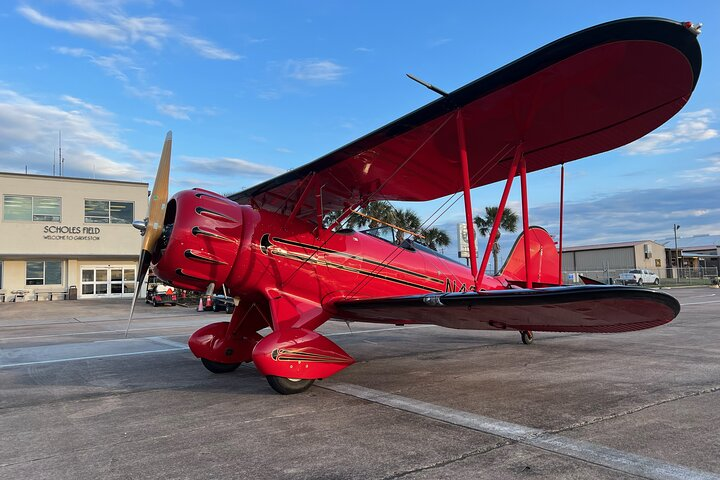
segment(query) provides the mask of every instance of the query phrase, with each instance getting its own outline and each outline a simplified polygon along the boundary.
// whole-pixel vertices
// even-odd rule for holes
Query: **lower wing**
[[[507,329],[564,332],[591,332],[600,333],[623,332],[645,329],[668,323],[680,313],[680,305],[675,298],[662,292],[642,288],[621,286],[587,285],[536,289],[520,289],[459,293],[435,294],[373,299],[339,301],[334,304],[338,316],[345,319],[400,324],[419,323],[466,329]]]

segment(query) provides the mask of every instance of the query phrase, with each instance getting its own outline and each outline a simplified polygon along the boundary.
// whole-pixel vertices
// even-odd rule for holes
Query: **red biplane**
[[[697,83],[701,65],[698,25],[653,18],[634,18],[605,23],[562,38],[448,94],[431,86],[441,98],[315,161],[229,197],[200,189],[183,191],[167,199],[171,136],[167,136],[150,202],[149,218],[138,225],[144,235],[136,295],[150,265],[157,276],[175,287],[210,293],[225,289],[237,305],[229,322],[212,323],[196,331],[189,340],[190,349],[212,373],[232,372],[243,362],[253,362],[277,392],[285,394],[303,392],[317,379],[326,378],[354,363],[352,357],[315,329],[331,318],[397,324],[434,324],[452,328],[518,330],[527,344],[535,331],[574,332],[625,332],[663,325],[677,316],[681,307],[670,295],[642,288],[606,285],[562,286],[560,256],[553,239],[543,228],[529,226],[525,174],[626,145],[662,125],[686,104]],[[424,201],[463,192],[468,226],[473,223],[469,189],[506,180],[498,211],[503,211],[514,177],[521,179],[523,231],[498,276],[484,273],[500,217],[495,220],[482,261],[477,265],[473,229],[469,227],[471,268],[455,263],[408,239],[399,244],[341,227],[354,210],[376,200]],[[330,226],[324,222],[329,211],[343,212]],[[263,337],[259,332],[268,326],[273,331]]]

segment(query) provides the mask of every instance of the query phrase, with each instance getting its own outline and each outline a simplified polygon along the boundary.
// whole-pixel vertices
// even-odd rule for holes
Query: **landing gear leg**
[[[532,344],[534,339],[534,337],[533,332],[528,330],[529,331],[520,331],[521,337],[523,344],[528,345]]]
[[[314,383],[315,379],[300,379],[281,377],[279,376],[267,375],[267,380],[271,387],[277,392],[284,395],[295,394],[303,392],[307,390]]]

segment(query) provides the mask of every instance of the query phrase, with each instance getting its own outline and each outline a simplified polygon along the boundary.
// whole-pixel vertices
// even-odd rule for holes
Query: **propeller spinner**
[[[166,136],[158,168],[149,201],[148,216],[143,229],[136,221],[133,225],[143,231],[143,237],[142,246],[139,258],[134,297],[132,301],[128,323],[125,333],[125,338],[127,336],[140,290],[150,265],[153,251],[162,233],[164,225],[165,212],[168,200],[169,176],[172,142],[172,134],[170,130]]]

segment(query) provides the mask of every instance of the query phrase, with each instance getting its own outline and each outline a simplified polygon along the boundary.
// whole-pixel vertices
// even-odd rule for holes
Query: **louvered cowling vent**
[[[217,289],[225,282],[237,256],[242,232],[242,222],[243,208],[236,203],[218,194],[200,189],[181,191],[168,202],[166,214],[165,230],[153,257],[153,267],[156,275],[180,288],[204,292],[210,283],[215,283]]]

